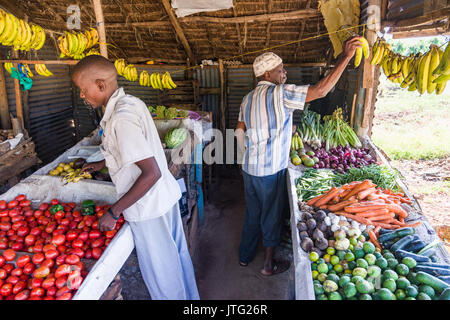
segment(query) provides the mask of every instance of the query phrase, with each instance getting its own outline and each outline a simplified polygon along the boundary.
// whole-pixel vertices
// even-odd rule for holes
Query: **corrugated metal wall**
[[[71,81],[68,75],[69,70],[68,66],[60,65],[52,65],[47,67],[54,75],[50,77],[42,77],[35,72],[34,66],[30,65],[30,68],[34,75],[32,88],[26,93],[22,95],[25,114],[26,102],[26,96],[28,96],[29,119],[26,119],[26,127],[36,146],[36,151],[39,157],[44,163],[48,163],[75,143],[72,110],[72,92]],[[16,117],[16,107],[14,86],[14,82],[11,76],[5,71],[5,77],[8,96],[8,102],[11,113]],[[47,39],[45,46],[37,52],[37,58],[33,54],[31,59],[56,59],[56,51],[51,39]],[[11,47],[2,47],[2,53],[4,57],[7,57]]]
[[[209,67],[205,68],[196,68],[193,77],[199,81],[199,88],[220,88],[220,78],[219,71],[218,67]],[[199,97],[204,112],[205,111],[212,112],[213,120],[213,127],[216,128],[220,126],[220,94],[204,94]]]

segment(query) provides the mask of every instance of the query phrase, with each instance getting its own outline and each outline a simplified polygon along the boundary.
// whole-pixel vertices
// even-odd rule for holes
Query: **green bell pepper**
[[[64,211],[64,207],[60,204],[56,204],[58,205],[52,205],[54,206],[50,207],[50,213],[54,215],[56,212],[60,211]]]

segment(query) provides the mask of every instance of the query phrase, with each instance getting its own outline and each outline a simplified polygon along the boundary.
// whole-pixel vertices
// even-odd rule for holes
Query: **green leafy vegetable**
[[[301,177],[296,180],[296,186],[298,201],[307,201],[312,198],[317,196],[330,189],[335,185],[334,179],[335,175],[331,170],[326,170],[306,169]]]
[[[398,173],[386,166],[381,166],[374,164],[367,166],[363,166],[359,168],[349,168],[348,171],[342,174],[339,173],[335,174],[334,181],[338,186],[355,181],[362,181],[366,179],[369,179],[380,188],[387,189],[394,191],[398,191],[399,189],[396,180],[398,176]]]

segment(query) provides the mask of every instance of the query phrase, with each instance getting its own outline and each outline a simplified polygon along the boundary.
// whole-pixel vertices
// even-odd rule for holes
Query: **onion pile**
[[[358,168],[362,166],[366,166],[377,162],[372,158],[369,154],[369,149],[365,148],[352,148],[349,146],[344,147],[340,146],[334,148],[330,148],[327,152],[322,144],[322,148],[315,150],[315,155],[320,161],[312,167],[316,169],[326,168],[330,168],[340,173],[343,173],[352,167]]]

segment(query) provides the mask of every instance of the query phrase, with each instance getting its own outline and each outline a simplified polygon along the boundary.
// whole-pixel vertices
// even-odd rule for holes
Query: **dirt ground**
[[[425,216],[430,223],[440,234],[441,239],[446,243],[446,248],[450,253],[450,242],[445,242],[445,238],[441,230],[450,228],[450,205],[449,201],[450,191],[450,156],[442,159],[426,160],[394,160],[390,164],[400,172],[409,190],[417,200]],[[449,237],[446,241],[450,241]]]

